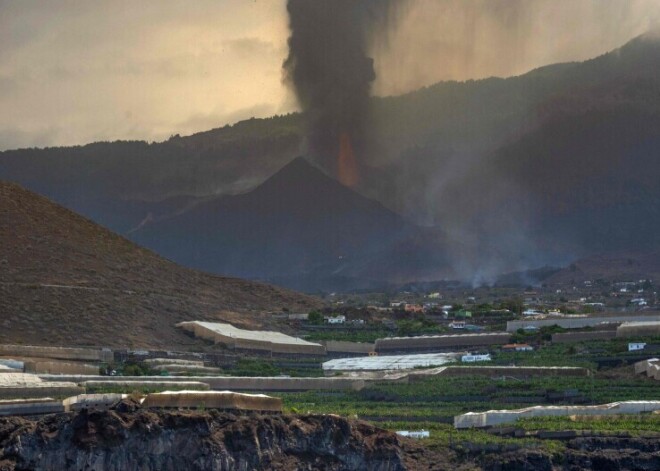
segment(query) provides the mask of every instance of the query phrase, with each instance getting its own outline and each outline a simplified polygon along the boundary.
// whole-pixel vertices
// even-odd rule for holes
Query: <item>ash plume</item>
[[[372,37],[387,28],[392,6],[392,0],[288,0],[287,7],[291,35],[288,41],[289,53],[283,65],[286,81],[293,89],[306,117],[307,152],[327,171],[337,176],[342,183],[353,186],[359,182],[359,165],[357,158],[365,152],[367,115],[371,87],[376,77],[373,60],[367,53]]]

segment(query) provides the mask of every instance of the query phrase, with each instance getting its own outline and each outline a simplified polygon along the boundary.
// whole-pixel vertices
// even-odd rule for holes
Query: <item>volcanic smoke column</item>
[[[348,186],[355,186],[359,181],[359,163],[356,158],[364,153],[366,146],[366,124],[371,86],[376,77],[372,60],[367,54],[368,43],[372,36],[386,27],[392,0],[288,0],[287,5],[291,34],[288,41],[289,54],[283,65],[287,82],[292,86],[305,115],[307,139],[311,156],[328,171],[336,175],[340,182]]]

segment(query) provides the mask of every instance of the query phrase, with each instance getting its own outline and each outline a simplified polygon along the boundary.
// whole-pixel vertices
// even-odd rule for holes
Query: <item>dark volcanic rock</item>
[[[589,470],[606,471],[647,471],[660,469],[660,438],[591,437],[589,438],[577,438],[568,442],[566,451],[561,456],[553,456],[547,452],[524,450],[499,454],[493,453],[485,458],[483,469],[489,471],[585,471]]]
[[[336,416],[234,415],[212,411],[207,413],[150,411],[140,410],[120,414],[116,411],[55,415],[46,417],[36,422],[18,418],[0,418],[0,470],[35,470],[58,469],[93,470],[244,470],[263,469],[286,470],[362,470],[389,471],[413,469],[454,469],[444,459],[405,440],[401,440],[394,434],[359,421],[350,421]]]
[[[537,452],[517,451],[501,454],[492,454],[485,459],[483,469],[489,471],[554,471],[552,460],[550,456],[542,452]]]
[[[660,440],[656,438],[584,437],[568,441],[562,454],[552,454],[540,448],[530,448],[471,451],[464,450],[458,454],[437,444],[427,447],[424,443],[401,438],[392,433],[363,422],[330,415],[272,415],[223,413],[216,411],[165,411],[127,407],[125,403],[119,410],[51,415],[38,420],[10,417],[0,418],[0,471],[38,470],[132,471],[205,470],[228,471],[277,470],[307,470],[346,471],[351,470],[396,471],[416,470],[489,471],[647,471],[660,469]]]

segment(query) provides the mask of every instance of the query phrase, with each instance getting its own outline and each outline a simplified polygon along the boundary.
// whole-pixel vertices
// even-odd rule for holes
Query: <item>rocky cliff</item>
[[[653,437],[633,437],[622,435],[598,437],[579,437],[563,441],[562,452],[552,453],[542,447],[508,446],[458,443],[451,449],[435,443],[428,444],[398,437],[392,433],[360,421],[329,415],[263,415],[254,413],[236,414],[214,411],[173,411],[141,409],[134,403],[122,402],[114,410],[50,415],[37,420],[18,417],[0,417],[0,471],[49,470],[122,471],[183,470],[248,471],[256,470],[393,471],[421,470],[451,471],[536,471],[581,471],[592,470],[623,471],[660,469],[660,439]]]
[[[650,438],[617,436],[594,438],[578,438],[569,440],[565,443],[566,447],[563,453],[552,455],[544,451],[522,450],[500,453],[490,453],[481,460],[484,471],[503,471],[507,470],[524,471],[585,471],[589,470],[608,471],[647,471],[660,469],[660,438]]]
[[[236,415],[214,411],[204,412],[171,412],[134,409],[47,416],[38,421],[14,417],[0,419],[0,470],[37,470],[66,469],[103,471],[118,470],[251,470],[262,469],[285,470],[358,470],[391,471],[414,469],[454,469],[447,463],[442,465],[443,457],[431,457],[431,453],[410,442],[400,439],[394,434],[358,421],[351,421],[334,416],[259,415]]]

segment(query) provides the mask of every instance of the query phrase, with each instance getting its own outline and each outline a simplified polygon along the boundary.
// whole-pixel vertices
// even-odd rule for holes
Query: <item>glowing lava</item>
[[[356,186],[359,180],[359,175],[358,168],[351,142],[349,134],[346,132],[342,132],[340,136],[340,146],[338,159],[337,172],[339,181],[344,185],[350,187]]]

